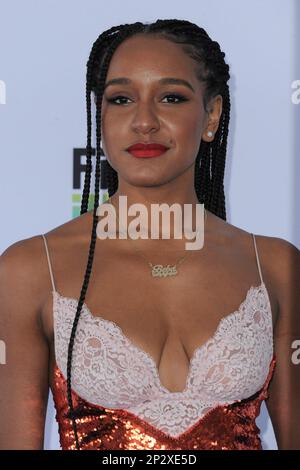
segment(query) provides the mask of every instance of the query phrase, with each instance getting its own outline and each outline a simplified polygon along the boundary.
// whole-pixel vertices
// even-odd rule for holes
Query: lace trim
[[[191,360],[185,388],[182,392],[172,392],[162,385],[156,363],[150,355],[132,342],[115,322],[92,314],[85,303],[83,305],[75,337],[72,362],[72,389],[88,402],[108,408],[116,408],[130,411],[159,429],[172,435],[176,435],[188,428],[212,408],[219,404],[229,404],[248,397],[260,390],[268,375],[270,362],[273,355],[273,336],[272,313],[267,290],[263,282],[258,286],[251,286],[239,308],[221,319],[213,335],[195,350]],[[68,343],[78,303],[78,299],[65,297],[53,290],[53,305],[55,332],[55,347],[56,363],[66,377]]]

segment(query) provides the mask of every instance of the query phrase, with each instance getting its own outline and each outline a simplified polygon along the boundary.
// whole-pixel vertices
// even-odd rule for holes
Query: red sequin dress
[[[80,448],[84,450],[262,450],[260,431],[255,421],[259,414],[262,401],[268,397],[268,386],[273,374],[276,361],[273,346],[273,327],[271,307],[267,290],[262,278],[254,234],[254,244],[261,282],[260,286],[251,286],[238,309],[222,318],[213,336],[195,351],[191,360],[185,389],[180,392],[171,392],[161,384],[156,364],[151,356],[131,342],[118,325],[111,321],[92,314],[85,303],[82,309],[75,337],[72,362],[72,396]],[[53,393],[62,450],[74,450],[76,446],[72,424],[69,414],[66,377],[69,338],[79,299],[63,297],[55,288],[46,239],[43,234],[53,289],[53,304],[55,351],[56,360]]]

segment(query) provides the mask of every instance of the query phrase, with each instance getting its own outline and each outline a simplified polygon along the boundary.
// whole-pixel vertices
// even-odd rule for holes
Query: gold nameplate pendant
[[[177,275],[177,271],[176,266],[166,265],[168,266],[158,265],[154,265],[152,268],[152,277],[165,277]]]

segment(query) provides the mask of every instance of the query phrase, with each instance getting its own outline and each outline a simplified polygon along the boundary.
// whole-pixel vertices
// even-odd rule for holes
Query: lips
[[[151,143],[147,144],[143,143],[138,143],[129,147],[127,150],[131,154],[136,157],[143,157],[141,158],[159,156],[166,152],[169,148],[161,144],[155,143]]]

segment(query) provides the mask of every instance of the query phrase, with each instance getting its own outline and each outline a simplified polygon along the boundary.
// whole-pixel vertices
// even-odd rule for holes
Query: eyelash
[[[178,104],[181,102],[188,101],[188,99],[181,95],[176,93],[172,93],[174,94],[169,94],[164,96],[164,98],[172,96],[173,97],[175,97],[179,99],[179,102],[173,103],[166,103],[169,104]],[[118,106],[120,106],[120,104],[119,103],[115,103],[115,99],[116,100],[120,98],[123,98],[128,99],[128,98],[122,95],[119,95],[113,98],[107,98],[107,101],[110,103],[114,104]]]

